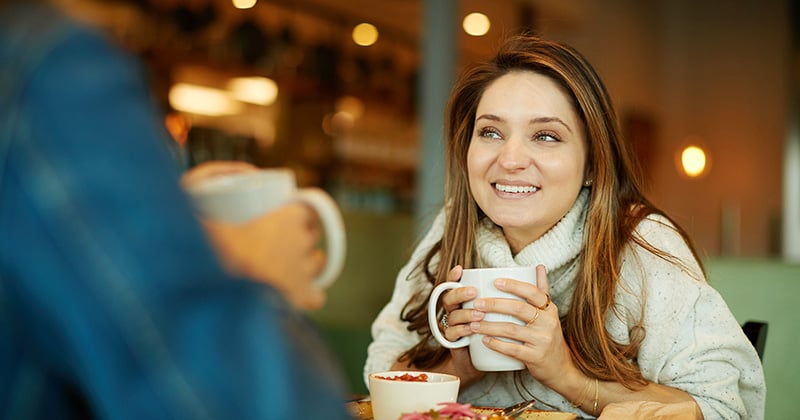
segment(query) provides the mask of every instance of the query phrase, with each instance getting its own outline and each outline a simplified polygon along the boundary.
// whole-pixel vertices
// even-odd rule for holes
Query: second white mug
[[[327,257],[325,267],[315,281],[316,286],[323,288],[329,287],[341,273],[345,260],[346,241],[344,223],[338,206],[330,195],[318,188],[297,188],[294,172],[287,168],[270,168],[214,177],[188,185],[187,190],[198,210],[203,216],[235,223],[245,222],[280,206],[293,201],[300,201],[312,207],[319,215],[325,236]]]

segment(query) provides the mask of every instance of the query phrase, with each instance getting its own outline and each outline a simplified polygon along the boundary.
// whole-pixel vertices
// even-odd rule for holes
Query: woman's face
[[[468,150],[467,163],[470,187],[478,205],[491,220],[502,228],[513,252],[517,252],[544,234],[566,214],[574,203],[584,181],[587,150],[584,127],[564,90],[548,77],[530,71],[518,71],[502,76],[487,87],[478,104],[472,137]]]

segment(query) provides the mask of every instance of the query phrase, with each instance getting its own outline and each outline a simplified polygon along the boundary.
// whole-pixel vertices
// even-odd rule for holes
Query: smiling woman
[[[374,322],[365,373],[386,370],[421,370],[454,374],[461,378],[460,402],[499,407],[532,398],[544,406],[585,416],[599,416],[605,407],[637,401],[649,401],[673,406],[694,418],[763,418],[765,389],[761,362],[720,295],[707,284],[701,263],[684,231],[644,196],[633,149],[621,132],[609,94],[591,65],[573,47],[522,34],[505,41],[494,58],[465,72],[455,85],[447,107],[445,150],[448,170],[445,206],[397,278],[393,297]],[[478,298],[476,287],[457,287],[441,297],[439,327],[449,342],[480,333],[486,347],[518,360],[526,367],[520,371],[488,372],[477,369],[467,348],[446,349],[431,339],[428,304],[433,286],[459,280],[466,268],[536,266],[536,284],[505,278],[496,279],[493,287],[522,299]],[[511,315],[523,323],[487,322],[488,313]]]

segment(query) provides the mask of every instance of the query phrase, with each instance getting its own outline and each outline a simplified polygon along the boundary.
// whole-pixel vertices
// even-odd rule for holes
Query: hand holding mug
[[[484,323],[480,325],[479,332],[490,338],[484,342],[486,346],[498,352],[515,355],[515,359],[523,363],[528,372],[544,385],[556,390],[568,377],[582,376],[572,359],[571,353],[565,341],[556,305],[550,299],[546,268],[539,264],[536,268],[536,285],[532,286],[526,282],[507,282],[501,288],[505,291],[520,297],[523,301],[513,305],[492,305],[487,311],[515,312],[525,322],[519,327],[508,329],[496,324]],[[512,339],[495,338],[501,334]]]
[[[483,320],[483,312],[467,309],[462,309],[463,304],[477,297],[477,290],[473,287],[462,287],[451,290],[441,296],[442,309],[447,316],[442,318],[446,325],[442,325],[444,337],[452,342],[464,336],[469,336],[473,334],[469,326],[471,322]],[[452,370],[448,370],[458,375],[465,387],[481,379],[486,374],[474,367],[467,347],[450,348],[450,363]],[[451,269],[448,275],[448,282],[457,282],[462,278],[463,268],[459,265]]]
[[[324,303],[324,289],[332,284],[343,268],[345,253],[345,233],[341,213],[332,198],[322,190],[315,188],[297,188],[293,172],[287,168],[260,169],[243,162],[218,161],[202,164],[183,176],[182,184],[191,197],[227,266],[240,274],[272,284],[281,290],[294,305],[306,309],[316,309]],[[320,225],[324,233],[327,256],[316,245],[320,237]]]
[[[507,276],[498,274],[487,275],[488,280],[483,281],[489,292],[479,290],[475,299],[464,304],[465,307],[477,307],[481,302],[484,306],[473,312],[485,313],[484,320],[461,325],[465,318],[463,309],[450,308],[452,317],[457,317],[459,325],[450,324],[446,331],[447,338],[440,342],[446,347],[469,346],[471,358],[476,368],[484,371],[525,369],[542,383],[556,390],[567,376],[580,376],[564,339],[556,306],[550,299],[545,266],[539,265],[535,268],[535,280],[531,281],[528,274],[516,275],[509,272]],[[471,289],[467,286],[459,287],[442,283],[441,289],[454,289],[441,299],[443,303],[455,292]],[[469,276],[470,270],[464,270],[465,275],[460,282],[466,284],[464,278]],[[438,299],[435,288],[431,301]],[[471,317],[477,319],[476,315],[465,315]],[[514,324],[509,329],[508,323]]]
[[[507,371],[524,369],[525,365],[519,360],[491,349],[483,343],[484,334],[474,333],[470,328],[471,321],[485,321],[495,323],[508,322],[524,326],[524,321],[507,314],[487,312],[479,320],[481,311],[473,311],[474,305],[474,299],[466,301],[462,304],[462,309],[452,311],[453,316],[458,323],[459,331],[455,331],[451,334],[461,337],[454,341],[448,340],[439,330],[436,307],[439,299],[443,292],[449,290],[462,295],[464,299],[472,295],[472,291],[458,289],[475,288],[476,292],[475,299],[500,299],[523,300],[519,296],[498,290],[494,285],[495,280],[499,278],[506,278],[536,284],[535,267],[509,267],[499,268],[464,269],[460,282],[448,282],[438,285],[432,292],[428,307],[429,323],[435,339],[445,347],[453,349],[457,348],[468,347],[471,360],[475,368],[481,371]],[[446,320],[449,327],[450,314]]]
[[[267,283],[278,289],[293,306],[301,310],[313,310],[320,309],[326,301],[326,291],[316,285],[315,281],[325,265],[325,254],[316,245],[320,236],[319,225],[313,210],[301,203],[292,203],[280,207],[271,212],[244,223],[230,223],[213,219],[207,219],[202,222],[226,268],[231,273]]]

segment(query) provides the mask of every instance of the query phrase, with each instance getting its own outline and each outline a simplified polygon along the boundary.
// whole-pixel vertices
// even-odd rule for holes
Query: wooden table
[[[577,416],[572,413],[532,410],[528,410],[516,417],[517,419],[530,420],[575,420]],[[359,420],[373,420],[372,413],[371,403],[368,398],[360,400],[348,402],[347,405],[350,412]],[[473,410],[479,414],[489,415],[499,409],[486,407],[473,407]]]

